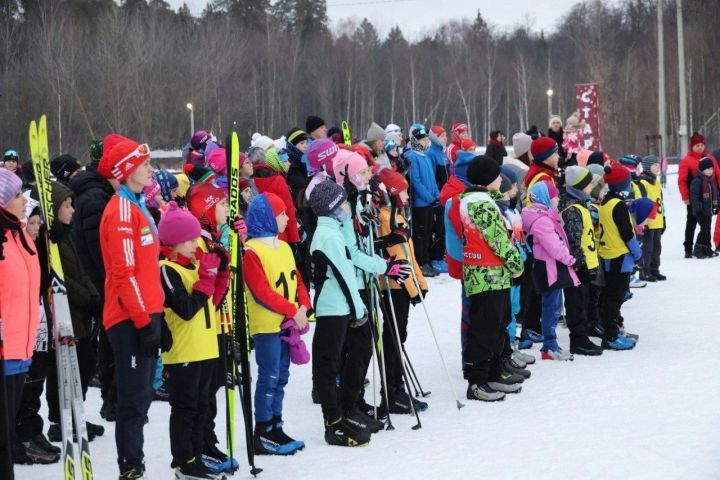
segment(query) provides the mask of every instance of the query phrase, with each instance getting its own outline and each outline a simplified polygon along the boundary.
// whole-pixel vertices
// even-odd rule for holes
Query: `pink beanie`
[[[586,149],[581,149],[576,155],[577,164],[582,167],[586,167],[590,156],[593,152],[593,151]]]
[[[158,234],[161,244],[168,246],[173,246],[187,241],[196,239],[201,236],[201,227],[199,222],[188,210],[178,207],[177,202],[171,201],[168,205],[168,209],[161,219],[158,225]]]
[[[333,174],[333,160],[338,152],[338,146],[330,139],[324,138],[312,141],[307,152],[307,161],[311,170],[318,171],[324,168],[327,173],[332,176]]]
[[[206,162],[208,167],[215,172],[218,176],[225,176],[226,172],[227,163],[226,156],[226,149],[218,147],[212,150],[207,157]]]
[[[338,150],[338,152],[333,161],[333,169],[335,173],[335,181],[342,186],[345,178],[346,170],[349,178],[352,181],[361,170],[368,167],[366,160],[359,154],[345,149]]]
[[[21,191],[22,186],[22,182],[20,178],[17,174],[9,170],[0,167],[0,207],[5,208],[10,201]]]

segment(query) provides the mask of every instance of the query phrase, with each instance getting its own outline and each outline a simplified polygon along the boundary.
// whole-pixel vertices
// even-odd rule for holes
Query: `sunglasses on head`
[[[145,156],[149,156],[150,152],[149,146],[146,144],[141,144],[135,149],[119,161],[118,164],[120,164],[132,158],[137,158]]]

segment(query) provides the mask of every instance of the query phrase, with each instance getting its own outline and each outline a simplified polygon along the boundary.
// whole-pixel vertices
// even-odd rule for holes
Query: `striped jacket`
[[[155,232],[155,227],[141,209],[140,205],[117,193],[111,199],[105,209],[100,223],[100,243],[106,275],[105,284],[105,299],[103,313],[103,323],[106,330],[130,318],[136,328],[141,328],[150,323],[150,314],[163,312],[164,295],[160,280],[159,259],[159,241]]]

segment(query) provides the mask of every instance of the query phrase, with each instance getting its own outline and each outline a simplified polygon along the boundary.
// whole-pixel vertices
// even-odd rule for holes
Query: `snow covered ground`
[[[310,402],[311,366],[293,367],[285,401],[286,431],[307,443],[307,448],[293,457],[258,457],[255,464],[264,469],[259,479],[356,479],[379,478],[402,479],[526,478],[641,479],[718,478],[720,441],[720,382],[714,368],[712,343],[720,336],[717,287],[720,277],[720,259],[688,260],[681,258],[685,212],[675,185],[676,177],[670,176],[665,196],[669,227],[663,240],[662,271],[669,279],[635,291],[635,297],[622,308],[628,330],[640,335],[638,346],[631,352],[607,352],[596,358],[580,357],[569,363],[537,362],[519,395],[509,395],[504,402],[489,404],[467,401],[460,366],[459,341],[459,284],[444,276],[432,280],[427,304],[457,392],[466,406],[458,412],[421,307],[413,308],[410,320],[408,350],[424,389],[432,391],[429,410],[421,415],[423,429],[413,432],[414,416],[393,416],[396,429],[375,434],[369,447],[351,450],[325,445],[320,407]],[[145,430],[145,446],[148,480],[171,480],[168,427],[169,405],[154,401]],[[99,417],[99,390],[91,389],[86,405],[90,421],[105,425],[107,434],[90,444],[96,479],[118,478],[112,425]],[[58,464],[49,466],[16,467],[17,479],[32,480],[62,478]],[[242,419],[237,417],[239,471],[231,478],[249,478],[242,433]],[[568,348],[567,329],[557,332],[563,347]],[[224,411],[219,412],[221,431],[217,436],[224,438]],[[305,339],[310,344],[312,331]]]

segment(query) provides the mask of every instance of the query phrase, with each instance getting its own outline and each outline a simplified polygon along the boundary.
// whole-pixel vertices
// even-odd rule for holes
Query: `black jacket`
[[[302,161],[302,153],[296,148],[288,144],[288,157],[290,165],[286,176],[286,180],[290,189],[292,197],[296,210],[300,209],[304,204],[304,192],[308,181],[307,174],[307,169],[305,165]]]
[[[720,207],[720,195],[718,186],[714,176],[709,177],[700,172],[698,172],[692,181],[690,187],[690,197],[693,214],[697,217],[703,216],[708,217],[715,215]]]
[[[81,173],[71,180],[69,186],[75,195],[73,220],[71,226],[71,238],[81,261],[82,267],[101,296],[104,290],[105,272],[101,253],[99,235],[99,227],[102,215],[105,207],[115,192],[110,182],[95,170],[89,170]]]

